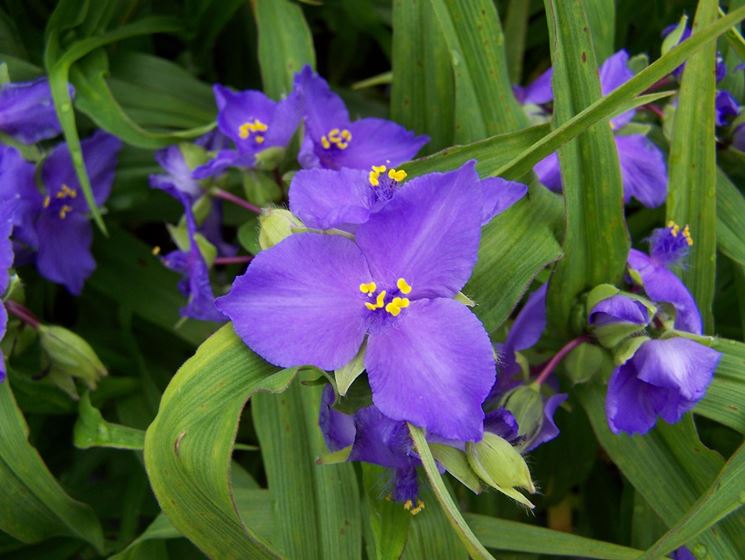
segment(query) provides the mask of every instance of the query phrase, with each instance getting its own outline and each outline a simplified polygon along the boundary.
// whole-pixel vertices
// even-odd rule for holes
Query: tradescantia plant
[[[0,8],[0,222],[0,553],[7,558],[550,558],[742,558],[745,397],[745,207],[743,175],[743,2],[452,0],[298,3],[293,0],[128,2],[60,0],[28,6],[10,2]]]

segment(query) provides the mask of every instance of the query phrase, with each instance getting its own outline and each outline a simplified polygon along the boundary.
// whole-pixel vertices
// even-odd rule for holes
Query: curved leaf
[[[163,510],[175,528],[211,557],[225,559],[279,557],[266,540],[250,528],[252,520],[248,517],[244,526],[236,508],[230,482],[230,461],[240,414],[247,400],[258,391],[284,391],[295,375],[295,370],[278,371],[250,351],[234,333],[230,324],[224,326],[198,348],[196,354],[180,368],[164,393],[157,416],[147,431],[145,441],[145,465],[154,492]]]

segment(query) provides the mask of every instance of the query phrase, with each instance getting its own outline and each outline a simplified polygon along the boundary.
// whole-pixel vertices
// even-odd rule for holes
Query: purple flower
[[[555,413],[559,406],[567,400],[568,396],[566,393],[558,393],[543,399],[543,416],[540,428],[533,433],[524,435],[522,443],[525,452],[529,452],[554,439],[558,436],[560,432],[554,420]]]
[[[197,229],[196,222],[192,208],[193,198],[174,181],[160,180],[154,181],[151,175],[151,186],[162,190],[178,200],[183,205],[189,248],[183,251],[175,250],[164,256],[163,261],[165,265],[183,276],[178,285],[179,289],[183,295],[187,297],[188,304],[180,309],[181,316],[202,320],[220,322],[225,321],[225,316],[215,307],[215,298],[209,278],[209,269],[197,241]]]
[[[245,274],[237,278],[229,295],[218,299],[217,307],[230,317],[237,332],[247,345],[270,362],[285,368],[307,364],[334,371],[352,360],[367,337],[365,364],[376,407],[390,419],[411,422],[442,438],[477,441],[482,436],[484,416],[480,406],[496,378],[490,339],[478,319],[463,305],[452,299],[468,280],[477,257],[482,214],[479,189],[466,166],[447,183],[425,178],[414,187],[401,190],[393,200],[357,228],[354,241],[344,236],[309,233],[295,234],[256,256]]]
[[[716,95],[715,101],[716,121],[716,126],[726,126],[739,114],[740,108],[737,102],[729,92],[725,90],[719,90]]]
[[[72,294],[79,295],[85,281],[95,269],[95,262],[90,250],[93,233],[88,214],[88,207],[79,184],[66,143],[59,144],[44,162],[41,171],[41,177],[44,187],[44,194],[39,192],[32,181],[27,180],[28,168],[10,156],[19,174],[17,190],[21,200],[16,223],[20,225],[19,237],[33,249],[37,251],[36,264],[39,273],[48,280],[64,285]],[[117,157],[122,143],[115,137],[102,131],[98,131],[81,143],[84,160],[96,203],[101,206],[107,199],[113,183]]]
[[[602,300],[591,309],[588,318],[588,323],[594,327],[601,327],[613,324],[623,324],[638,328],[643,328],[649,323],[650,319],[648,310],[646,306],[637,300],[621,295],[615,295]]]
[[[679,421],[683,414],[691,410],[704,395],[721,357],[719,352],[691,340],[683,338],[648,340],[642,344],[631,358],[613,372],[609,383],[606,404],[606,412],[611,430],[615,433],[646,433],[655,425],[658,416],[671,424]]]
[[[9,282],[9,270],[13,264],[13,251],[10,239],[11,232],[13,228],[13,217],[17,204],[17,198],[0,198],[0,341],[4,337],[7,325],[7,313],[2,298],[8,288]],[[0,382],[4,381],[6,374],[3,352],[0,349]]]
[[[537,343],[545,329],[546,323],[546,298],[547,284],[545,284],[531,294],[510,328],[505,342],[498,346],[498,368],[500,374],[487,400],[491,401],[499,397],[520,384],[521,368],[517,361],[517,352],[529,349]]]
[[[355,227],[369,220],[370,216],[381,210],[400,192],[417,187],[422,182],[444,184],[454,180],[458,174],[467,174],[467,178],[480,186],[482,203],[482,223],[486,223],[498,214],[509,208],[527,194],[527,185],[495,177],[481,180],[475,170],[475,162],[469,162],[458,170],[445,173],[432,173],[401,183],[407,177],[404,171],[382,165],[375,166],[369,171],[345,168],[340,170],[318,169],[301,170],[293,178],[289,192],[290,210],[309,227],[323,229],[338,228],[353,231]]]
[[[696,558],[690,550],[684,546],[680,547],[673,552],[671,558],[674,560],[696,560]]]
[[[513,86],[513,93],[520,104],[525,105],[544,105],[553,101],[552,80],[552,68],[546,69],[541,75],[528,85],[524,87],[520,86]]]
[[[0,200],[17,199],[17,207],[13,220],[13,239],[33,249],[39,247],[34,222],[38,207],[38,203],[41,199],[35,184],[35,165],[24,160],[21,154],[16,148],[5,145],[0,145]]]
[[[332,169],[351,168],[368,170],[374,165],[383,164],[394,167],[413,158],[416,154],[430,139],[426,136],[418,136],[391,121],[375,118],[365,118],[352,122],[342,99],[332,92],[326,81],[312,71],[309,66],[305,66],[295,77],[295,87],[301,97],[305,124],[305,132],[298,159],[303,168],[323,167]]]
[[[0,91],[0,131],[25,144],[30,144],[56,136],[61,132],[61,127],[56,114],[49,84],[47,78],[40,78],[30,82],[10,83],[3,85]],[[72,86],[68,85],[70,95],[74,96],[74,90]]]
[[[664,203],[667,195],[667,173],[664,155],[654,144],[643,135],[616,135],[615,139],[624,189],[624,199],[627,204],[633,197],[646,207],[657,207]],[[599,73],[602,94],[607,95],[634,76],[628,65],[629,55],[625,50],[621,50],[610,57],[600,66]],[[562,192],[562,183],[558,155],[553,153],[534,166],[534,170],[542,184],[554,192]],[[619,130],[628,124],[634,117],[636,111],[632,109],[611,119],[611,125],[614,130]]]
[[[294,91],[283,100],[276,102],[260,92],[254,90],[235,92],[216,83],[213,88],[218,110],[218,130],[233,142],[235,149],[220,149],[211,161],[195,169],[192,176],[196,179],[202,179],[219,174],[229,167],[242,167],[251,168],[256,165],[256,155],[269,148],[284,147],[288,144],[300,121],[301,116],[298,95]]]
[[[155,158],[157,162],[167,173],[161,174],[150,175],[149,180],[151,186],[166,191],[173,189],[180,191],[187,195],[190,199],[194,200],[204,193],[199,181],[192,177],[192,170],[188,164],[179,145],[173,145],[155,152]]]
[[[644,290],[651,300],[670,304],[676,309],[675,328],[697,334],[701,334],[702,330],[701,318],[694,299],[683,283],[670,269],[685,257],[693,241],[687,227],[682,229],[673,223],[667,227],[655,229],[650,239],[650,254],[647,255],[637,250],[631,249],[627,262],[628,268],[637,273],[642,282]]]

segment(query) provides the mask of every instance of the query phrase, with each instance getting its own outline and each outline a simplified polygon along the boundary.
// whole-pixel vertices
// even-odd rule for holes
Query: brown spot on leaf
[[[584,50],[581,54],[581,59],[582,63],[586,63],[587,61],[587,54]]]
[[[179,433],[174,443],[174,450],[176,455],[179,456],[179,450],[181,442],[187,432],[183,431]]]

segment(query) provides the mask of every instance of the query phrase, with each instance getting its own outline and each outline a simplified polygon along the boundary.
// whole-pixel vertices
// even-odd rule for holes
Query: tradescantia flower
[[[309,227],[321,229],[339,228],[351,231],[357,226],[369,220],[371,215],[381,210],[400,192],[416,187],[421,182],[444,184],[454,180],[459,174],[478,185],[481,191],[482,207],[482,223],[486,223],[524,197],[528,189],[526,185],[496,177],[481,180],[475,170],[475,161],[467,163],[458,170],[444,173],[432,173],[404,182],[407,172],[382,165],[373,166],[370,170],[346,169],[339,170],[317,169],[301,170],[294,177],[291,183],[289,193],[290,210]]]
[[[245,274],[237,278],[229,294],[217,300],[217,307],[231,319],[242,341],[268,361],[284,368],[308,364],[327,370],[338,369],[351,361],[367,338],[364,362],[376,407],[390,419],[412,422],[432,434],[449,439],[478,440],[482,436],[484,415],[480,407],[494,382],[496,373],[491,342],[481,323],[465,306],[452,299],[467,281],[476,262],[481,226],[481,193],[467,166],[446,182],[424,178],[410,188],[402,189],[393,200],[357,228],[354,241],[345,236],[310,233],[294,234],[256,256]]]
[[[30,144],[54,137],[61,132],[61,127],[56,114],[49,84],[47,78],[41,78],[28,82],[10,83],[3,85],[0,91],[0,132],[8,135],[25,144]],[[70,96],[74,94],[73,86],[68,86]]]
[[[36,266],[41,275],[49,280],[64,285],[72,294],[79,295],[85,281],[95,269],[95,262],[90,250],[93,233],[88,214],[88,208],[75,172],[67,145],[60,143],[43,162],[41,172],[44,194],[39,192],[33,182],[25,180],[29,168],[19,165],[22,180],[18,185],[21,202],[19,222],[22,228],[21,236],[36,253]],[[117,157],[122,142],[115,137],[102,131],[98,131],[81,143],[84,160],[96,203],[101,206],[107,199],[113,183]]]
[[[640,280],[644,290],[651,300],[658,303],[669,303],[675,310],[674,328],[701,335],[702,329],[701,317],[694,299],[682,281],[672,272],[671,268],[681,264],[693,242],[688,226],[682,228],[671,222],[667,227],[654,230],[649,240],[650,248],[649,255],[634,249],[630,251],[627,263],[633,278]]]
[[[667,194],[667,174],[664,155],[644,134],[617,134],[615,138],[624,189],[624,199],[627,204],[633,197],[646,207],[658,207],[665,201]],[[602,94],[606,95],[633,77],[633,73],[628,66],[629,54],[622,49],[604,61],[599,70],[600,83]],[[562,184],[558,155],[554,153],[535,165],[534,170],[543,184],[552,191],[561,192]],[[634,118],[635,110],[630,110],[611,119],[611,126],[616,131],[620,131]],[[542,75],[538,96],[541,99],[553,99],[552,94],[549,98],[550,87]]]
[[[394,122],[377,118],[367,118],[351,121],[346,106],[339,96],[332,92],[327,82],[311,70],[310,66],[306,66],[295,76],[295,88],[301,98],[305,125],[304,137],[298,157],[299,162],[303,168],[322,167],[332,169],[351,168],[368,170],[374,165],[386,164],[394,167],[413,158],[416,154],[430,139],[426,136],[417,136]]]
[[[676,337],[665,339],[650,339],[643,342],[631,358],[614,371],[609,382],[606,403],[606,412],[611,430],[615,433],[646,433],[656,424],[658,415],[671,424],[677,422],[703,398],[721,357],[721,353],[687,338]]]
[[[293,91],[284,99],[278,102],[271,99],[261,92],[252,90],[236,92],[216,83],[213,88],[218,111],[218,128],[220,133],[231,140],[235,147],[231,149],[219,149],[214,159],[196,168],[193,173],[194,178],[202,179],[219,174],[229,167],[253,168],[256,164],[258,154],[270,148],[283,148],[288,144],[300,122],[301,116],[299,99],[297,93]]]
[[[202,320],[221,322],[225,320],[224,316],[215,306],[215,298],[209,278],[209,268],[199,245],[197,226],[192,207],[193,197],[176,181],[170,181],[163,179],[153,181],[151,176],[151,186],[161,189],[179,201],[183,205],[186,228],[186,248],[182,250],[175,250],[164,256],[163,261],[166,266],[182,275],[178,287],[182,294],[187,297],[188,304],[180,309],[181,316]]]
[[[4,337],[7,325],[7,313],[2,298],[8,288],[9,282],[9,270],[13,263],[13,251],[10,237],[13,226],[13,216],[16,210],[17,204],[17,199],[0,198],[0,341]],[[6,374],[3,352],[0,349],[0,382],[4,381]]]

